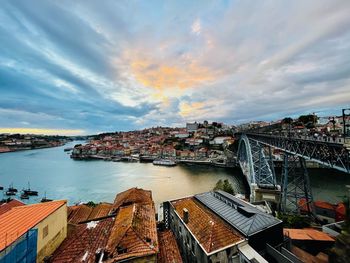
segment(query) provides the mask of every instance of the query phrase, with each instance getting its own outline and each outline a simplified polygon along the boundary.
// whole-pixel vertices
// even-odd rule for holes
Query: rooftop
[[[21,236],[51,214],[64,205],[66,205],[66,201],[63,200],[49,202],[36,204],[31,205],[19,206],[13,208],[9,211],[4,214],[0,215],[0,251],[7,247],[7,246],[11,244]]]
[[[324,241],[334,241],[334,239],[327,234],[323,232],[319,231],[315,229],[291,229],[285,228],[283,231],[285,236],[291,237],[290,238],[293,240],[305,240]]]
[[[85,204],[72,206],[68,207],[68,223],[74,224],[78,224],[85,221],[89,221],[97,219],[104,217],[108,215],[112,207],[112,204],[103,202],[99,204],[94,207],[90,207],[86,205]]]
[[[158,263],[182,263],[182,260],[181,256],[175,237],[172,232],[171,230],[166,230],[158,233],[159,247],[159,251],[158,255],[157,260]]]
[[[246,236],[252,235],[265,229],[273,226],[277,224],[282,224],[282,221],[258,209],[252,205],[223,191],[217,191],[213,192],[208,192],[200,194],[195,195],[195,198],[216,214],[222,218],[241,233]]]
[[[51,262],[60,263],[79,262],[83,261],[83,257],[86,260],[83,262],[96,262],[96,252],[100,250],[101,251],[103,250],[106,244],[111,230],[114,222],[113,218],[108,218],[101,220],[97,221],[93,221],[89,223],[81,224],[76,227],[71,235],[69,235],[54,253]]]
[[[155,255],[158,251],[158,240],[157,236],[154,202],[146,204],[135,203],[128,206],[124,206],[119,209],[115,219],[114,225],[113,227],[107,243],[106,249],[109,258],[113,259],[114,262],[132,257],[138,257],[150,255]]]
[[[7,212],[13,208],[14,207],[26,205],[24,203],[16,199],[14,199],[10,201],[2,204],[0,204],[0,215],[1,215]]]
[[[116,195],[116,197],[113,205],[111,211],[115,212],[117,211],[119,207],[129,205],[135,203],[153,203],[152,196],[152,192],[148,190],[144,190],[139,188],[132,188],[120,193]]]
[[[186,225],[207,253],[208,254],[219,249],[229,246],[231,246],[245,239],[244,237],[236,231],[216,215],[204,206],[197,200],[193,197],[183,198],[184,199],[175,200],[171,202],[179,216],[182,218],[183,209],[187,208],[189,216],[189,220]]]

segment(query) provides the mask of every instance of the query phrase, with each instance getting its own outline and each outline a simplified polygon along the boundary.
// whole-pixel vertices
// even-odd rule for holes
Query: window
[[[48,225],[46,225],[43,229],[43,238],[45,238],[48,234]]]

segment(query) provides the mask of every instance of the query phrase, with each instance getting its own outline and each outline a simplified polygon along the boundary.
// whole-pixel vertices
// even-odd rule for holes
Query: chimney
[[[183,222],[184,220],[185,224],[188,224],[189,220],[189,213],[187,209],[185,208],[183,208]]]

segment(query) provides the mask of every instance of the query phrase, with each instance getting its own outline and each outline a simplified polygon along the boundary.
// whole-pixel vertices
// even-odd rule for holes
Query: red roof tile
[[[55,201],[43,203],[15,207],[6,213],[0,216],[0,251],[5,248],[9,245],[13,243],[17,238],[21,236],[40,222],[52,213],[62,206],[66,204],[66,200],[61,200],[59,201]]]
[[[175,237],[170,229],[165,231],[159,232],[158,233],[159,247],[159,251],[158,255],[157,260],[158,263],[181,263],[183,262],[181,256]]]
[[[57,250],[56,250],[52,256],[51,262],[59,263],[82,262],[82,259],[85,258],[85,263],[94,263],[96,258],[95,254],[99,249],[103,250],[106,244],[111,230],[114,223],[114,218],[109,218],[82,224],[77,226],[71,235],[67,237]]]
[[[132,188],[118,194],[115,199],[114,203],[111,210],[112,211],[116,212],[118,208],[122,206],[126,206],[135,203],[153,203],[152,199],[152,195],[151,191],[138,188]]]
[[[112,262],[133,257],[138,257],[151,255],[155,255],[158,251],[158,241],[156,229],[155,212],[154,204],[145,204],[147,203],[139,204],[136,203],[131,205],[120,207],[117,214],[113,228],[106,247],[106,250],[109,255],[110,261]]]
[[[78,224],[81,222],[88,220],[89,216],[91,213],[93,209],[92,208],[84,204],[82,205],[75,206],[69,209],[70,210],[68,216],[68,223],[74,224]]]
[[[18,200],[14,199],[6,203],[0,204],[0,215],[1,215],[9,211],[10,210],[14,207],[26,205],[24,203]]]
[[[243,236],[241,235],[231,227],[227,224],[220,218],[194,199],[195,198],[190,197],[174,201],[171,202],[179,216],[182,218],[184,208],[188,209],[189,217],[189,221],[186,225],[188,227],[207,253],[223,248],[227,246],[232,245],[240,241],[244,240]]]
[[[94,207],[91,207],[84,204],[72,206],[68,207],[67,218],[68,216],[68,223],[74,224],[78,224],[82,222],[97,219],[104,217],[108,215],[112,207],[112,204],[103,202],[99,204]]]
[[[319,231],[315,229],[291,229],[285,228],[284,230],[283,228],[284,235],[289,237],[293,240],[306,240],[325,241],[334,241],[334,239],[327,234],[323,232]]]

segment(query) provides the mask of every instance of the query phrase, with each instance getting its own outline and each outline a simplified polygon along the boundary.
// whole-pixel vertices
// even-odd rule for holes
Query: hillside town
[[[221,123],[214,122],[210,124],[206,121],[203,123],[187,123],[185,128],[178,128],[158,127],[136,131],[101,134],[92,139],[86,145],[76,145],[73,150],[71,157],[75,159],[106,159],[115,161],[128,160],[153,161],[157,159],[170,159],[179,162],[194,162],[226,166],[233,162],[228,157],[229,146],[234,143],[234,134],[236,131],[234,126],[228,126]]]
[[[52,136],[38,135],[26,134],[28,135],[20,134],[0,134],[0,153],[3,153],[24,150],[28,150],[45,148],[61,146],[67,142],[72,140],[69,137],[61,136]]]

